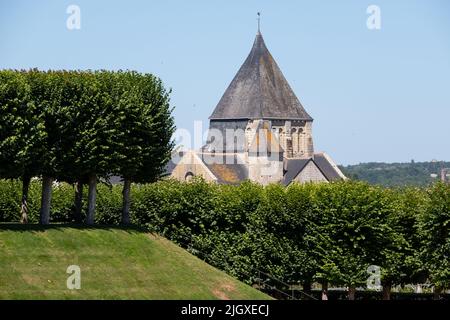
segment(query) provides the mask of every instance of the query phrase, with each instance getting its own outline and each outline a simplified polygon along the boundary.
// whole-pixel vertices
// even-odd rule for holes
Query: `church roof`
[[[248,179],[248,167],[239,160],[235,154],[234,159],[228,163],[225,159],[219,163],[210,163],[207,161],[203,160],[204,163],[217,179],[217,182],[221,184],[238,184],[244,180]]]
[[[312,121],[312,119],[303,107],[291,88],[266,46],[260,32],[258,32],[250,53],[227,89],[210,117],[211,120],[246,119],[267,119],[300,120]]]
[[[303,170],[309,162],[313,162],[328,181],[333,181],[337,180],[346,179],[346,178],[335,163],[333,161],[326,153],[316,153],[313,158],[301,159],[289,158],[291,159],[285,159],[284,168],[285,172],[281,183],[284,185],[289,185]]]
[[[314,161],[329,181],[336,180],[344,179],[346,178],[339,168],[338,167],[330,157],[325,153],[317,153],[315,154],[314,155]]]
[[[308,159],[285,159],[285,171],[282,182],[281,183],[286,186],[290,184],[300,173],[306,166],[310,161],[314,161],[310,158],[306,158]]]

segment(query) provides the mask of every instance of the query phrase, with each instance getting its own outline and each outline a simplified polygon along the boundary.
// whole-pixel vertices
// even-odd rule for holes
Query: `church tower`
[[[210,117],[210,134],[207,142],[209,149],[218,152],[247,152],[261,120],[270,125],[268,129],[277,137],[286,158],[311,158],[314,153],[312,134],[312,118],[306,111],[291,88],[265,44],[262,34],[258,31],[252,48],[245,61],[226,90]],[[237,142],[227,140],[226,130],[236,130]],[[220,132],[223,138],[219,141],[214,139],[214,135]],[[244,138],[239,137],[244,132]]]
[[[293,182],[324,182],[346,178],[327,154],[314,152],[312,132],[312,118],[306,111],[293,91],[265,44],[263,37],[259,29],[250,52],[226,90],[209,118],[210,122],[206,144],[199,150],[184,151],[174,156],[167,168],[167,173],[176,179],[187,180],[196,175],[202,175],[206,180],[224,184],[236,184],[248,179],[262,184],[277,183],[287,185]]]

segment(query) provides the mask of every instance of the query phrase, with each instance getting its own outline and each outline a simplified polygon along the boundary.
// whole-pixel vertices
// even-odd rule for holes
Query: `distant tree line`
[[[237,186],[210,184],[198,178],[188,183],[166,180],[150,184],[133,184],[133,199],[130,210],[132,223],[163,235],[169,239],[190,248],[192,253],[250,284],[258,283],[259,270],[272,275],[289,284],[302,285],[304,291],[308,292],[314,282],[322,285],[323,292],[327,295],[328,285],[348,287],[348,298],[354,299],[358,297],[357,288],[366,286],[369,277],[368,266],[380,266],[380,277],[384,298],[389,299],[392,286],[411,284],[428,284],[434,286],[436,298],[445,289],[450,287],[450,184],[437,183],[426,188],[413,187],[390,189],[361,182],[347,181],[319,184],[293,184],[287,187],[275,184],[264,187],[255,183],[245,182]],[[122,190],[120,186],[109,187],[99,183],[100,194],[95,222],[106,224],[121,223],[119,218],[122,206]],[[10,214],[19,207],[21,183],[16,180],[0,182],[0,221],[16,221],[20,216]],[[62,184],[55,189],[54,221],[73,222],[72,207],[74,196],[70,185]],[[36,181],[32,185],[32,204],[38,202],[39,185]],[[38,213],[32,205],[30,213],[30,220],[35,222]]]
[[[356,180],[366,181],[370,183],[388,187],[401,186],[426,186],[440,179],[441,168],[450,168],[450,162],[439,161],[427,162],[416,162],[412,161],[408,163],[374,163],[364,163],[353,165],[341,166],[342,171],[350,178]],[[432,177],[431,175],[437,175],[436,177]]]
[[[88,205],[85,223],[90,224],[94,223],[97,181],[116,175],[123,177],[123,198],[122,223],[129,223],[130,188],[131,182],[154,182],[162,174],[172,148],[171,138],[174,128],[169,101],[169,93],[159,79],[150,74],[141,74],[130,71],[41,71],[0,70],[0,179],[22,179],[21,222],[26,223],[28,219],[28,195],[31,178],[39,176],[42,180],[42,190],[40,216],[40,224],[49,224],[53,182],[57,180],[76,185],[74,203],[74,219],[81,223],[82,215],[83,186],[88,184]]]

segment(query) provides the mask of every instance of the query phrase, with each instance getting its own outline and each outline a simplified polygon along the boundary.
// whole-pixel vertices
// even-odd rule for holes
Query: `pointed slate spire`
[[[305,110],[291,88],[266,46],[261,34],[258,30],[253,46],[247,58],[230,84],[210,117],[211,120],[246,119],[266,119],[299,120],[311,121],[313,120]]]

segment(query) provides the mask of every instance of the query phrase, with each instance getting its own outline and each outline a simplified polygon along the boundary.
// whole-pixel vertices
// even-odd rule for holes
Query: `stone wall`
[[[293,181],[300,182],[300,183],[313,182],[329,182],[326,178],[322,173],[312,161],[311,160],[299,174],[298,176],[293,179]]]
[[[210,125],[208,134],[207,143],[209,151],[222,152],[242,152],[246,149],[247,145],[245,135],[245,131],[247,126],[248,120],[235,120],[231,121],[225,120],[221,121],[215,120],[214,121],[210,121]]]
[[[272,130],[279,138],[282,147],[285,151],[284,156],[288,158],[311,158],[314,153],[312,134],[312,121],[292,121],[276,120],[272,122]]]
[[[181,181],[185,181],[188,180],[194,176],[201,176],[207,181],[216,181],[216,178],[199,158],[197,154],[193,151],[188,151],[182,158],[180,162],[176,165],[171,174],[171,177]]]
[[[279,161],[278,157],[275,155],[272,157],[264,157],[248,156],[248,165],[249,179],[265,185],[272,183],[280,182],[283,177],[283,161]]]

